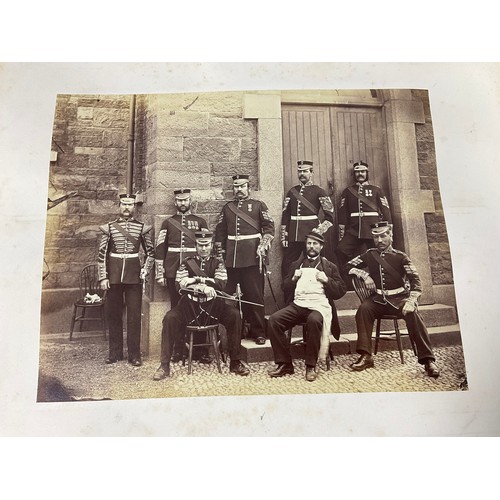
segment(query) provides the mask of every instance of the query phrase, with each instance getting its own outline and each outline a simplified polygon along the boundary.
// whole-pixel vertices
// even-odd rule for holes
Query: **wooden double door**
[[[391,203],[387,158],[386,135],[381,107],[316,106],[292,104],[282,104],[283,163],[285,192],[298,183],[297,174],[297,160],[310,160],[314,162],[313,179],[314,183],[322,187],[330,196],[337,212],[342,191],[353,182],[352,165],[361,159],[369,164],[369,178],[370,182],[383,188]],[[324,254],[331,258],[336,247],[337,237],[337,223],[333,231],[329,231],[329,235]]]

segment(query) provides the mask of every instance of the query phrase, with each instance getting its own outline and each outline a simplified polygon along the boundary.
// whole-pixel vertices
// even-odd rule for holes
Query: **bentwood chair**
[[[74,302],[71,323],[69,339],[72,341],[75,324],[78,323],[79,331],[82,332],[82,323],[92,321],[99,322],[101,327],[104,339],[106,339],[106,324],[105,313],[106,291],[100,289],[98,278],[97,264],[90,264],[83,267],[80,274],[79,285],[79,298]],[[95,301],[92,302],[89,296],[94,296]],[[91,311],[96,311],[90,315],[86,313]]]
[[[376,319],[376,326],[375,339],[374,354],[377,354],[380,340],[396,340],[401,361],[404,365],[404,358],[401,338],[402,334],[401,334],[398,322],[401,318],[396,315],[388,314]],[[364,281],[364,280],[354,275],[352,278],[352,283],[355,291],[361,303],[368,298],[372,297],[374,294],[368,290]],[[385,320],[393,321],[394,331],[381,331],[381,323]],[[410,337],[410,343],[415,353],[415,347]]]

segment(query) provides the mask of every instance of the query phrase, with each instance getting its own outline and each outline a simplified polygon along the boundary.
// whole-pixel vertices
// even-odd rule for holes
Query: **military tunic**
[[[357,347],[358,353],[372,353],[371,339],[374,320],[386,314],[399,316],[406,322],[409,334],[416,347],[419,363],[424,364],[427,359],[435,360],[432,350],[429,335],[417,308],[413,312],[402,315],[402,308],[408,300],[416,306],[423,290],[418,272],[408,256],[403,252],[390,247],[383,252],[373,248],[349,261],[346,266],[346,270],[349,274],[358,276],[363,279],[370,276],[375,283],[377,291],[375,295],[363,301],[356,314],[356,320],[358,336]],[[394,271],[390,271],[377,261],[376,254],[383,262],[387,262]]]
[[[202,218],[193,214],[189,211],[185,213],[179,212],[175,215],[167,219],[163,222],[158,235],[156,243],[155,255],[156,269],[156,280],[163,277],[170,278],[175,278],[177,270],[186,257],[191,256],[196,254],[196,248],[195,241],[190,238],[186,232],[181,232],[172,222],[174,219],[179,224],[191,232],[195,232],[208,227],[206,221]]]
[[[360,239],[372,239],[370,225],[381,220],[385,220],[392,224],[392,218],[387,198],[380,187],[365,182],[360,184],[358,183],[352,186],[359,194],[370,200],[375,207],[371,207],[365,202],[355,196],[349,189],[345,189],[342,194],[340,204],[338,215],[338,223],[345,226],[345,231],[350,233]]]
[[[196,248],[193,233],[204,228],[208,228],[206,221],[202,218],[188,211],[184,213],[179,212],[175,215],[167,219],[163,222],[158,235],[155,249],[156,279],[166,278],[172,308],[178,303],[180,297],[177,292],[175,284],[175,278],[177,270],[186,257],[196,255]],[[180,230],[176,224],[186,228],[186,232]]]
[[[141,264],[139,253],[142,248],[146,256],[144,267],[146,273],[150,272],[154,264],[154,251],[151,236],[151,226],[145,224],[132,218],[126,219],[121,218],[100,227],[102,234],[99,245],[98,262],[98,275],[100,280],[109,279],[110,287],[107,293],[107,308],[109,332],[109,357],[118,360],[123,358],[123,311],[125,306],[127,311],[127,344],[129,361],[140,358],[141,314],[142,288],[140,276]]]
[[[265,202],[248,198],[244,200],[233,200],[224,206],[219,217],[215,235],[215,243],[221,245],[224,256],[226,268],[242,268],[258,265],[257,248],[262,238],[266,236],[273,238],[275,230],[274,222],[269,213]],[[235,207],[240,210],[254,221],[254,226],[228,208],[231,206]]]

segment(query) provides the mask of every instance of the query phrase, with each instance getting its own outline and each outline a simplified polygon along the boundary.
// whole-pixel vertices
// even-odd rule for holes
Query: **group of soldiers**
[[[361,161],[353,165],[354,184],[343,191],[337,213],[339,241],[337,248],[338,266],[322,255],[326,234],[335,224],[334,208],[328,193],[312,182],[313,162],[301,159],[296,166],[299,184],[288,191],[284,201],[279,235],[283,252],[281,285],[286,305],[266,319],[264,312],[264,278],[267,271],[269,253],[275,233],[275,225],[265,203],[250,196],[250,180],[248,175],[232,176],[233,199],[223,206],[214,231],[209,230],[206,220],[191,211],[191,189],[174,190],[176,214],[164,220],[153,246],[152,227],[134,219],[135,195],[120,195],[120,217],[100,227],[102,234],[99,247],[98,265],[101,288],[107,290],[109,337],[108,365],[124,358],[122,316],[126,307],[128,360],[134,367],[142,364],[140,348],[142,291],[147,278],[155,266],[155,281],[169,290],[171,308],[163,318],[160,365],[152,377],[157,381],[169,378],[171,360],[183,356],[186,326],[207,322],[223,324],[226,330],[230,372],[242,376],[249,376],[250,368],[241,361],[241,342],[244,325],[248,325],[246,337],[263,346],[270,339],[276,365],[269,373],[272,378],[294,373],[290,349],[290,331],[296,324],[303,324],[308,335],[305,344],[306,380],[313,382],[318,376],[317,363],[329,355],[330,334],[339,339],[340,329],[335,302],[347,293],[346,283],[356,275],[373,295],[361,303],[356,315],[358,360],[351,365],[351,370],[358,371],[373,367],[371,337],[374,320],[384,314],[396,314],[405,320],[419,361],[431,377],[439,377],[427,330],[418,311],[418,300],[422,292],[419,276],[408,256],[392,247],[392,220],[388,201],[382,189],[368,182],[368,164]],[[209,352],[200,349],[198,354],[200,362],[210,362]],[[146,259],[138,256],[142,247]]]

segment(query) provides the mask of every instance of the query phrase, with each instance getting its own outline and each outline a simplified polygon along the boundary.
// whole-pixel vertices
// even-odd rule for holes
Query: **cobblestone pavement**
[[[229,372],[228,366],[223,365],[222,374],[218,373],[215,361],[207,366],[194,361],[192,374],[188,375],[186,367],[179,363],[172,366],[170,378],[160,381],[153,381],[152,377],[159,364],[158,359],[144,358],[142,367],[133,367],[125,360],[109,366],[103,363],[107,356],[107,342],[100,339],[88,337],[70,342],[60,336],[42,337],[40,348],[40,374],[38,401],[55,401],[89,399],[122,399],[246,395],[312,394],[337,393],[386,392],[454,391],[462,390],[465,374],[464,356],[461,346],[439,346],[434,349],[441,376],[437,379],[429,378],[410,350],[405,351],[405,364],[401,364],[398,351],[382,351],[375,356],[375,368],[359,372],[350,371],[349,364],[358,358],[353,354],[337,356],[328,372],[325,367],[319,367],[317,381],[308,383],[304,378],[305,368],[303,360],[294,360],[295,374],[275,379],[268,377],[267,371],[276,365],[272,362],[249,363],[251,374],[245,378]]]

